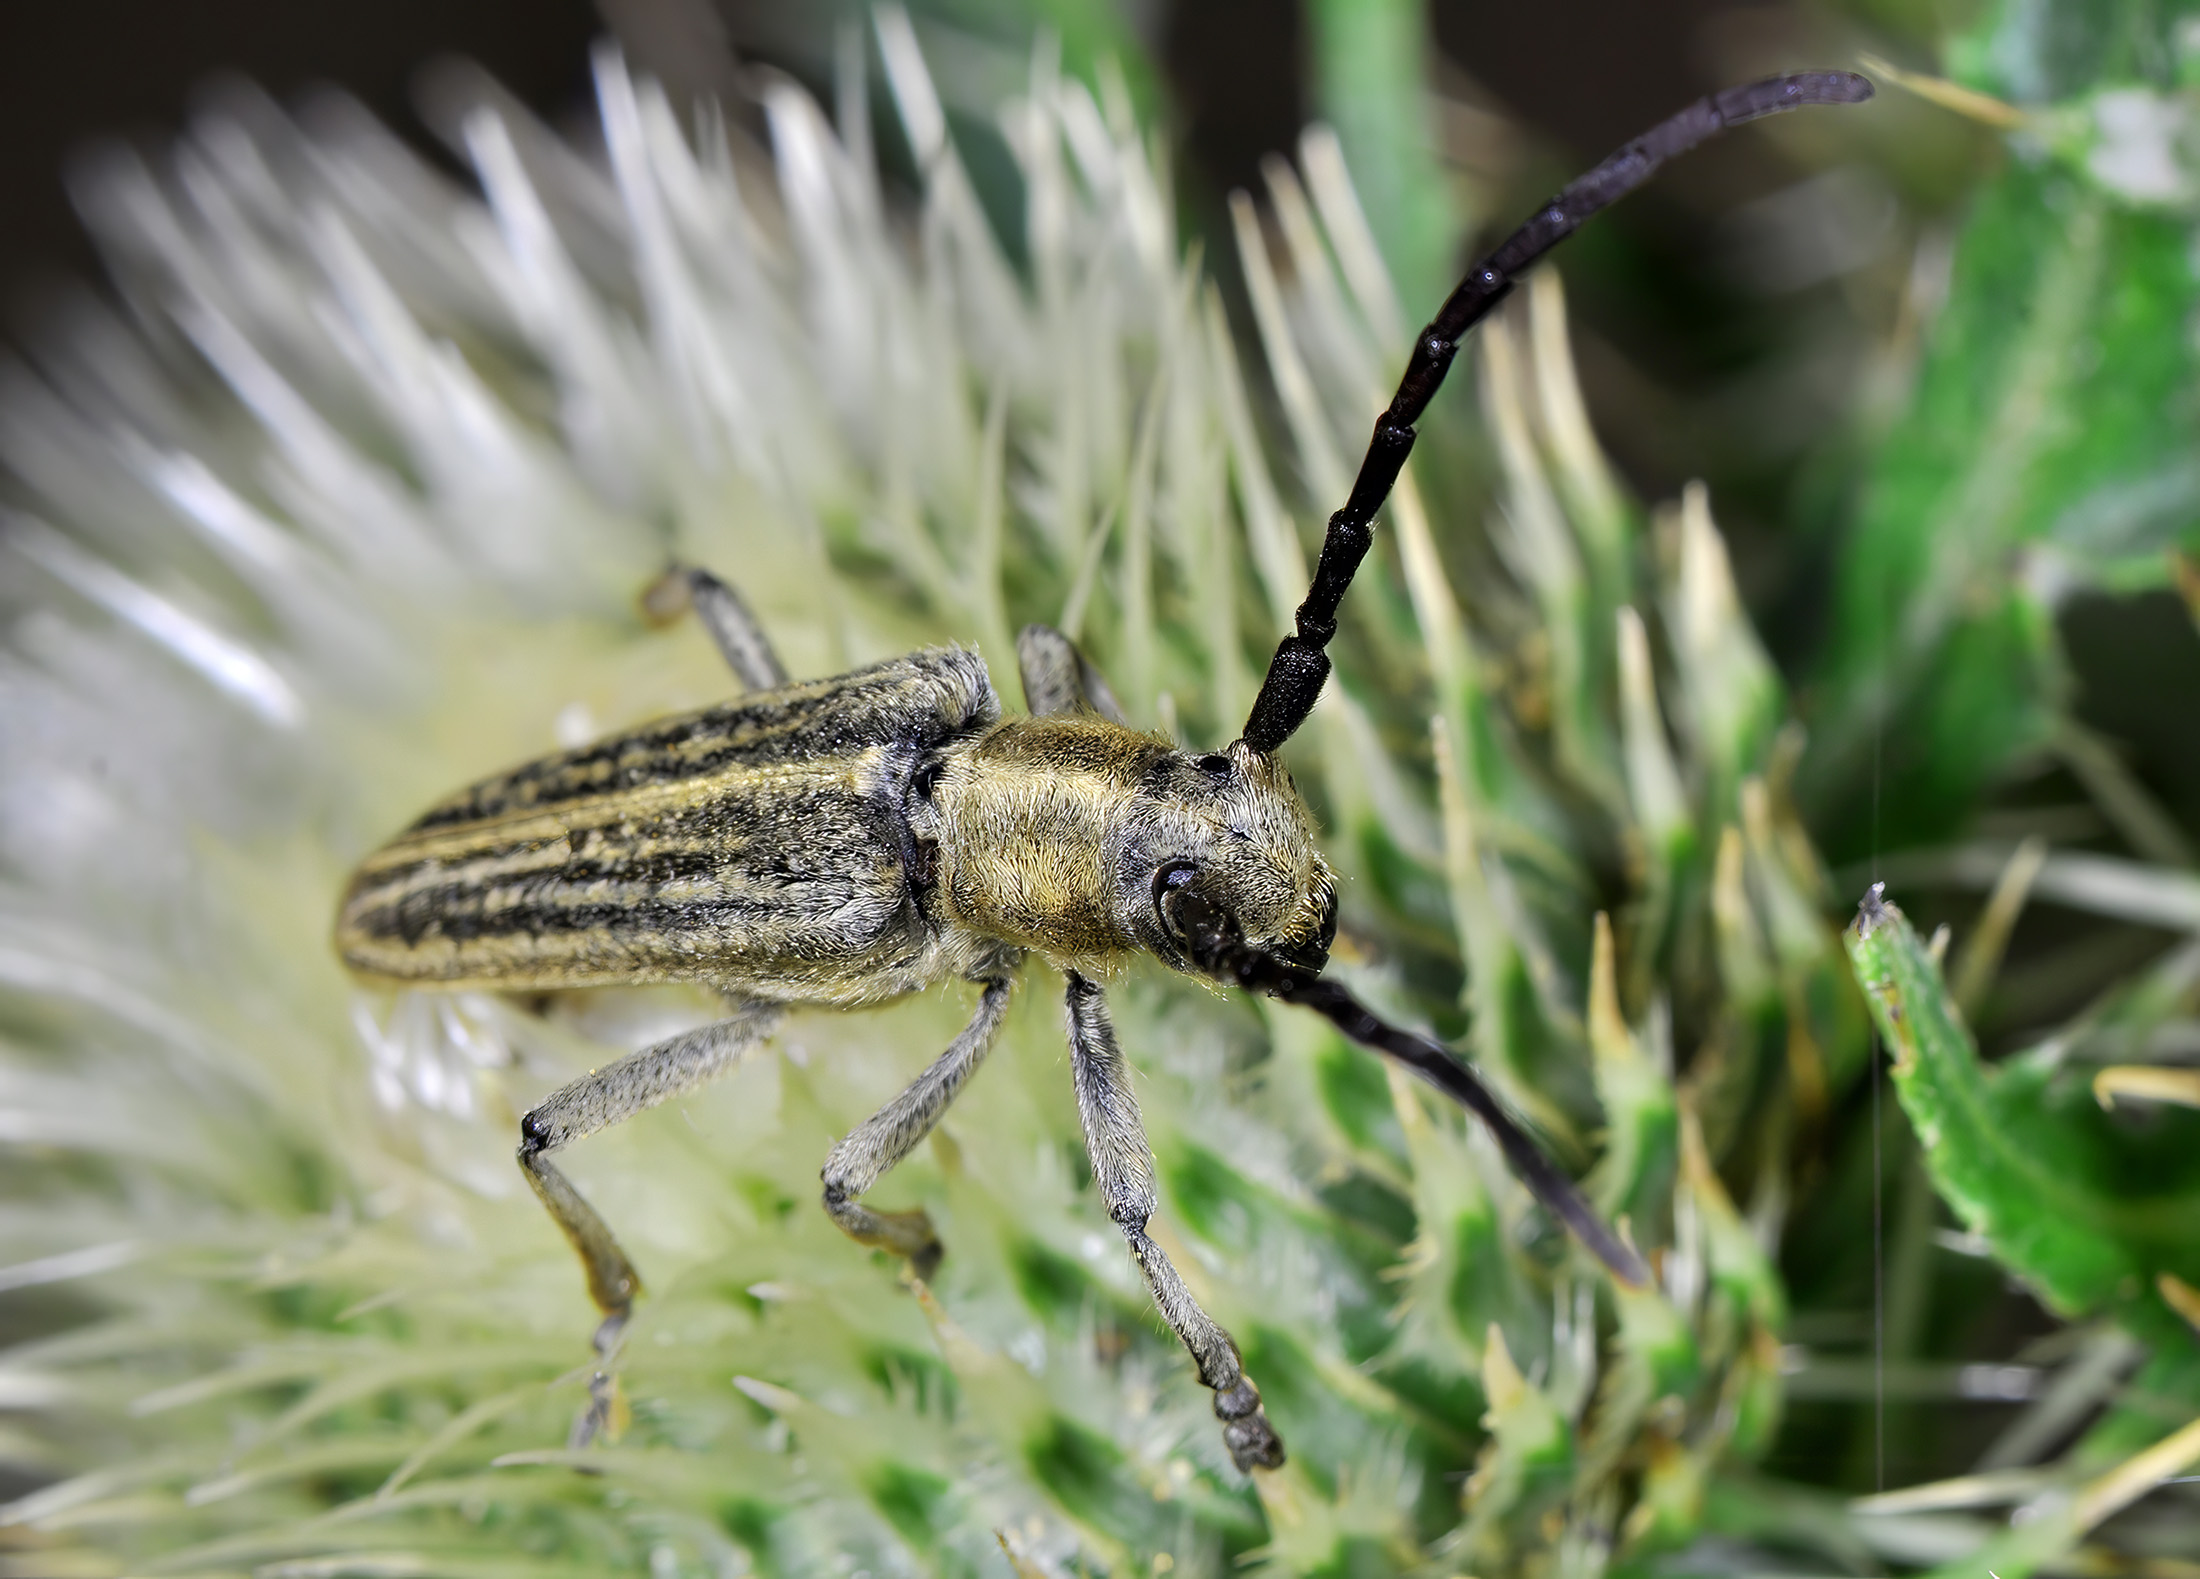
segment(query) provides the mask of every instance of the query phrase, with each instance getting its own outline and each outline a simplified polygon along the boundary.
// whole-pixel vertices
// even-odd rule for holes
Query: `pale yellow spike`
[[[1510,1353],[1502,1329],[1494,1322],[1488,1325],[1483,1359],[1482,1372],[1488,1411],[1484,1418],[1485,1427],[1494,1429],[1497,1418],[1519,1405],[1529,1389],[1527,1382]]]
[[[2170,1272],[2164,1271],[2157,1274],[2156,1287],[2164,1301],[2197,1332],[2200,1332],[2200,1291]]]
[[[2200,1070],[2138,1065],[2113,1065],[2102,1068],[2094,1077],[2092,1088],[2097,1100],[2104,1109],[2113,1109],[2118,1097],[2163,1102],[2200,1108]]]
[[[2179,1475],[2200,1458],[2200,1419],[2196,1419],[2086,1485],[2074,1500],[2069,1514],[2076,1529],[2081,1532],[2090,1529],[2171,1478]]]
[[[1864,70],[1958,115],[2002,131],[2017,130],[2026,124],[2026,113],[2017,106],[1942,77],[1905,70],[1868,51],[1857,58]]]
[[[1241,191],[1231,194],[1230,207],[1234,234],[1263,350],[1310,488],[1320,497],[1343,499],[1350,479],[1292,331],[1258,214],[1250,196]]]
[[[1310,126],[1301,137],[1300,161],[1331,244],[1337,254],[1345,278],[1369,328],[1383,346],[1406,346],[1406,318],[1360,203],[1335,131],[1324,123]]]
[[[1687,826],[1689,819],[1686,795],[1668,740],[1656,692],[1655,676],[1646,629],[1640,615],[1631,607],[1621,607],[1616,615],[1623,763],[1637,824],[1652,839],[1665,839]]]
[[[1533,271],[1528,282],[1530,351],[1540,429],[1574,514],[1576,525],[1597,547],[1598,554],[1619,570],[1618,557],[1624,553],[1626,509],[1609,464],[1593,434],[1572,355],[1563,285],[1556,269],[1546,266]]]
[[[1595,915],[1590,987],[1588,999],[1588,1023],[1592,1048],[1598,1058],[1635,1056],[1637,1050],[1620,1006],[1617,986],[1616,949],[1608,912],[1600,910]]]

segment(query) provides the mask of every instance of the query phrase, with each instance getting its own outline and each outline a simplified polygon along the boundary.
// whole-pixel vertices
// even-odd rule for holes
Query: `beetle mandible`
[[[1862,102],[1872,86],[1847,72],[1769,78],[1701,100],[1644,134],[1567,187],[1466,275],[1416,341],[1398,391],[1379,419],[1348,501],[1330,518],[1310,590],[1276,652],[1239,738],[1224,751],[1198,755],[1128,726],[1099,674],[1061,633],[1035,624],[1020,633],[1017,656],[1029,716],[1005,717],[982,659],[966,649],[926,650],[825,680],[791,682],[737,592],[704,570],[675,569],[647,597],[659,617],[692,607],[749,695],[514,768],[451,796],[358,868],[341,905],[335,941],[355,974],[379,983],[526,991],[683,981],[723,993],[728,1017],[620,1059],[554,1093],[522,1118],[519,1164],[579,1256],[602,1319],[590,1402],[574,1427],[577,1446],[604,1428],[616,1397],[608,1366],[641,1281],[608,1227],[549,1158],[565,1145],[710,1080],[771,1032],[786,1005],[875,1005],[955,979],[981,986],[978,1010],[945,1052],[902,1093],[833,1147],[822,1170],[824,1207],[853,1239],[900,1254],[927,1277],[942,1252],[925,1214],[867,1208],[860,1197],[927,1135],[989,1051],[1025,957],[1036,952],[1063,973],[1073,1077],[1095,1179],[1163,1315],[1192,1356],[1239,1468],[1279,1466],[1285,1454],[1230,1336],[1202,1310],[1146,1229],[1157,1199],[1151,1158],[1098,977],[1127,954],[1316,1009],[1354,1040],[1403,1064],[1478,1114],[1530,1189],[1624,1282],[1647,1277],[1639,1259],[1461,1062],[1429,1038],[1386,1023],[1322,973],[1337,924],[1336,884],[1278,752],[1319,698],[1341,600],[1372,541],[1372,527],[1462,338],[1545,252],[1672,157],[1731,126],[1805,105]]]

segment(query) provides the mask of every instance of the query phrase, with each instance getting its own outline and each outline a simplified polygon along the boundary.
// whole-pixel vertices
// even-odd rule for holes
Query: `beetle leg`
[[[593,1340],[601,1362],[590,1383],[590,1405],[575,1422],[571,1445],[583,1446],[609,1424],[616,1408],[616,1387],[608,1364],[641,1286],[638,1275],[606,1223],[547,1156],[565,1145],[617,1123],[646,1108],[683,1094],[724,1072],[773,1028],[781,1012],[776,1006],[742,1002],[733,1016],[628,1055],[553,1092],[522,1118],[518,1160],[530,1185],[581,1259],[591,1297],[604,1317]]]
[[[1073,970],[1067,976],[1068,1029],[1079,1110],[1097,1183],[1149,1286],[1157,1308],[1191,1354],[1203,1384],[1215,1392],[1214,1413],[1223,1423],[1224,1441],[1240,1470],[1279,1467],[1284,1461],[1284,1446],[1265,1415],[1257,1388],[1243,1372],[1239,1352],[1231,1336],[1200,1307],[1165,1254],[1145,1233],[1157,1201],[1153,1161],[1101,988]]]
[[[1120,705],[1100,673],[1067,636],[1052,627],[1034,623],[1023,628],[1017,639],[1019,669],[1027,705],[1034,717],[1088,709],[1118,723],[1127,723]]]
[[[691,607],[729,666],[749,690],[768,690],[787,683],[788,675],[751,610],[732,587],[704,569],[676,565],[643,594],[643,609],[654,621],[669,622]]]
[[[987,982],[975,1015],[945,1051],[909,1086],[833,1147],[822,1170],[824,1206],[839,1227],[856,1240],[908,1258],[917,1277],[930,1281],[943,1250],[925,1211],[879,1212],[864,1206],[857,1199],[898,1163],[930,1132],[994,1042],[1012,990],[1012,980],[1004,977]]]

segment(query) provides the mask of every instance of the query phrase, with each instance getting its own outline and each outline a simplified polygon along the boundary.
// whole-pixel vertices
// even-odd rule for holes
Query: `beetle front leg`
[[[1200,1307],[1167,1257],[1145,1232],[1157,1204],[1153,1161],[1101,989],[1073,970],[1067,976],[1067,1018],[1079,1110],[1097,1183],[1149,1286],[1157,1308],[1191,1354],[1203,1384],[1215,1392],[1214,1413],[1223,1423],[1224,1441],[1240,1470],[1280,1467],[1285,1457],[1284,1446],[1265,1415],[1257,1388],[1243,1372],[1239,1352],[1232,1337]]]
[[[942,1255],[941,1245],[925,1211],[880,1212],[864,1206],[857,1199],[905,1157],[931,1131],[995,1041],[1012,990],[1012,980],[1004,977],[988,981],[974,1016],[945,1052],[903,1091],[833,1147],[822,1170],[824,1206],[839,1227],[857,1241],[907,1258],[919,1279],[929,1281]]]
[[[531,1187],[581,1259],[591,1297],[604,1317],[593,1339],[600,1363],[590,1383],[590,1404],[575,1422],[570,1445],[581,1448],[608,1425],[616,1405],[616,1387],[608,1364],[642,1284],[608,1226],[547,1155],[658,1103],[683,1094],[724,1072],[773,1028],[781,1012],[773,1005],[743,1004],[736,1015],[626,1056],[559,1089],[523,1116],[517,1158]]]

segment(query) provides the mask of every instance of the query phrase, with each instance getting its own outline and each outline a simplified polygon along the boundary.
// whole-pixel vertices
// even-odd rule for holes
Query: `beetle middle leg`
[[[1239,1352],[1232,1337],[1200,1307],[1163,1251],[1147,1236],[1146,1226],[1157,1205],[1153,1160],[1101,988],[1071,970],[1066,995],[1069,1035],[1080,1116],[1096,1181],[1149,1286],[1157,1308],[1191,1354],[1203,1384],[1215,1392],[1214,1413],[1223,1423],[1224,1441],[1240,1470],[1279,1467],[1285,1459],[1284,1445],[1266,1417],[1257,1388],[1244,1373]]]
[[[591,1297],[604,1317],[593,1340],[602,1365],[590,1380],[590,1404],[574,1424],[572,1446],[584,1446],[609,1423],[617,1393],[607,1364],[642,1286],[638,1275],[607,1224],[548,1157],[550,1153],[657,1104],[686,1093],[727,1070],[774,1027],[782,1013],[777,1006],[743,1001],[729,1018],[661,1042],[600,1068],[552,1093],[523,1117],[517,1157],[528,1182],[581,1259]]]
[[[788,675],[750,608],[734,589],[711,572],[696,567],[675,565],[643,594],[643,609],[653,621],[669,622],[691,607],[735,675],[751,690],[770,690],[786,683]]]
[[[983,1060],[995,1040],[1012,990],[1012,979],[1004,976],[987,981],[976,1013],[955,1040],[914,1082],[831,1148],[822,1172],[824,1204],[838,1226],[857,1241],[906,1257],[918,1277],[929,1282],[943,1251],[928,1216],[921,1208],[902,1212],[879,1212],[862,1205],[857,1199],[900,1161],[932,1130],[967,1080]]]

